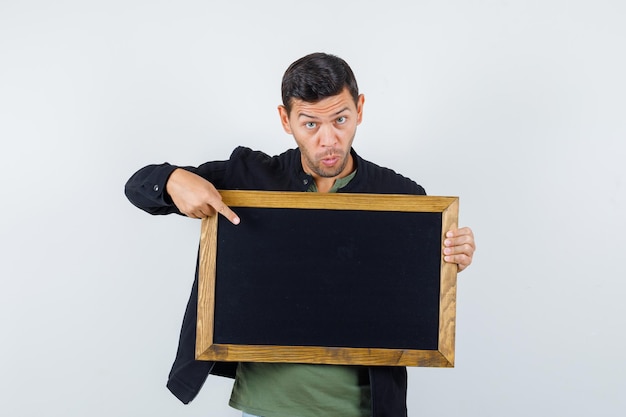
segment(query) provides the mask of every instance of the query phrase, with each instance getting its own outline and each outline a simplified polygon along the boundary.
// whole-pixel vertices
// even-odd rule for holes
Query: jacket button
[[[153,188],[154,191],[157,192],[159,191],[159,187],[158,185],[154,185]]]
[[[304,185],[308,185],[309,181],[308,179],[304,179],[303,182]]]

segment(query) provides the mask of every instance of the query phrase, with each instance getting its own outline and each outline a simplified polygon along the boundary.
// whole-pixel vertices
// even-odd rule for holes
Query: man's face
[[[317,180],[323,178],[334,179],[343,177],[351,173],[354,168],[350,151],[357,127],[361,123],[364,98],[361,94],[356,104],[348,90],[344,89],[340,94],[312,103],[301,100],[293,100],[291,111],[288,115],[284,106],[279,106],[279,112],[284,130],[294,137],[302,155],[303,169]]]

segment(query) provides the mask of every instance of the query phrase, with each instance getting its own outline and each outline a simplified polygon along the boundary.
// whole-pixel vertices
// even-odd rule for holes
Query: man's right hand
[[[212,183],[203,178],[198,175],[180,168],[173,171],[168,180],[166,186],[166,190],[179,211],[189,217],[194,218],[203,218],[212,216],[218,213],[224,216],[235,225],[239,224],[240,219],[227,205],[222,202],[222,197]]]

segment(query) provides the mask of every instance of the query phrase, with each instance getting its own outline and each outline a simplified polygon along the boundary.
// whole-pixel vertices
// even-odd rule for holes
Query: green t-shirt
[[[369,384],[367,367],[354,366],[273,363],[239,363],[235,382],[229,404],[233,407],[247,413],[265,417],[317,417],[322,416],[365,417],[371,415],[371,392]],[[348,184],[357,171],[345,177],[337,179],[330,192],[334,192]],[[307,191],[316,192],[317,188],[314,180]]]
[[[233,407],[254,415],[266,417],[317,417],[324,416],[363,417],[371,415],[370,390],[367,378],[367,368],[354,366],[274,363],[239,363],[235,382],[229,404]]]

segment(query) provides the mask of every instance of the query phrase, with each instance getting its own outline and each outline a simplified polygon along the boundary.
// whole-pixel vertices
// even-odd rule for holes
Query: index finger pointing
[[[218,210],[219,214],[220,214],[227,218],[232,224],[237,225],[240,223],[240,219],[235,212],[232,211],[227,205],[222,203],[221,208]]]

